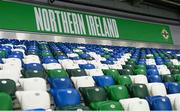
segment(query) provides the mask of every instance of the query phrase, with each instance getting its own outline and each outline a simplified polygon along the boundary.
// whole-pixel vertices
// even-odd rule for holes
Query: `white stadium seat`
[[[43,64],[44,69],[49,70],[57,69],[61,69],[62,68],[60,64],[58,63],[50,63],[48,64]]]
[[[119,100],[119,101],[122,105],[125,111],[150,111],[150,109],[147,101],[143,99],[137,98],[130,98],[128,99],[123,99]]]
[[[162,83],[150,83],[146,85],[148,86],[147,87],[149,91],[149,94],[152,96],[166,96],[167,94],[167,92],[164,84]]]
[[[50,107],[50,98],[49,94],[45,91],[17,91],[16,94],[16,96],[19,102],[22,109],[24,110],[41,108],[44,109],[49,109]]]
[[[86,69],[85,71],[87,75],[92,76],[100,76],[104,75],[101,69]]]
[[[18,81],[21,75],[19,71],[9,70],[0,70],[0,79],[11,79],[15,81],[17,87],[18,85],[19,87],[19,82]]]
[[[23,78],[19,79],[19,82],[21,86],[23,89],[24,90],[26,91],[29,90],[39,91],[37,90],[42,91],[47,91],[47,87],[46,82],[43,78],[33,77],[35,78]]]
[[[83,76],[79,77],[71,77],[71,79],[73,82],[77,90],[79,87],[91,87],[95,86],[95,82],[92,77],[88,76]]]
[[[173,110],[178,111],[180,111],[180,100],[179,102],[180,98],[180,94],[178,93],[174,94],[168,94],[167,96],[169,99],[171,103]]]
[[[130,76],[132,80],[133,83],[146,84],[148,84],[148,81],[146,76],[144,75],[136,75],[134,76]]]

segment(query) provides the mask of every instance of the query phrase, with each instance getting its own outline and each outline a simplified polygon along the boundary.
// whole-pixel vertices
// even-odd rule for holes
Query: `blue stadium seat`
[[[67,106],[71,106],[80,104],[80,96],[79,92],[75,89],[51,89],[50,91],[52,96],[53,96],[56,107],[61,108]]]
[[[59,78],[49,78],[48,80],[49,84],[50,82],[51,88],[56,89],[60,89],[73,88],[73,85],[71,81],[68,77],[63,77]]]
[[[172,110],[171,102],[170,102],[169,98],[164,96],[165,97],[161,96],[148,96],[150,97],[146,97],[146,99],[148,102],[150,106],[151,111],[152,110],[161,111],[168,111]]]
[[[112,77],[110,76],[93,76],[93,78],[95,81],[97,86],[103,87],[106,86],[114,85],[115,83]]]
[[[24,70],[43,70],[43,68],[42,64],[34,63],[30,63],[28,64],[24,64]]]
[[[169,94],[180,93],[180,83],[172,82],[166,82],[165,84],[166,90],[167,88],[167,93]]]
[[[82,69],[95,69],[95,66],[92,64],[79,64],[79,67]]]
[[[161,76],[157,75],[149,75],[147,76],[148,80],[149,83],[158,82],[162,82]]]
[[[147,69],[147,74],[150,75],[158,75],[159,73],[157,69]]]

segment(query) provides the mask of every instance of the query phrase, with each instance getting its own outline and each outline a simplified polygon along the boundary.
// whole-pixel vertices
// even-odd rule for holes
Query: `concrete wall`
[[[172,34],[174,45],[180,45],[180,26],[175,26],[171,25],[170,27]]]

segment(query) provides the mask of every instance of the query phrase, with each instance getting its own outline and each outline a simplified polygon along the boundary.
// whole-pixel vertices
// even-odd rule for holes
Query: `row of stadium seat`
[[[89,44],[61,43],[38,41],[0,39],[0,110],[10,110],[14,109],[31,110],[104,110],[117,110],[138,111],[161,110],[180,110],[180,67],[180,50],[147,48],[141,48],[117,46],[113,46]]]

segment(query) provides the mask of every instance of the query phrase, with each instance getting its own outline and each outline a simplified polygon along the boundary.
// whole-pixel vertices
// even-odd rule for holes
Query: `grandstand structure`
[[[40,111],[69,110],[85,111],[90,110],[129,111],[180,111],[180,16],[180,4],[179,0],[46,0],[0,0],[0,110],[19,110]]]

